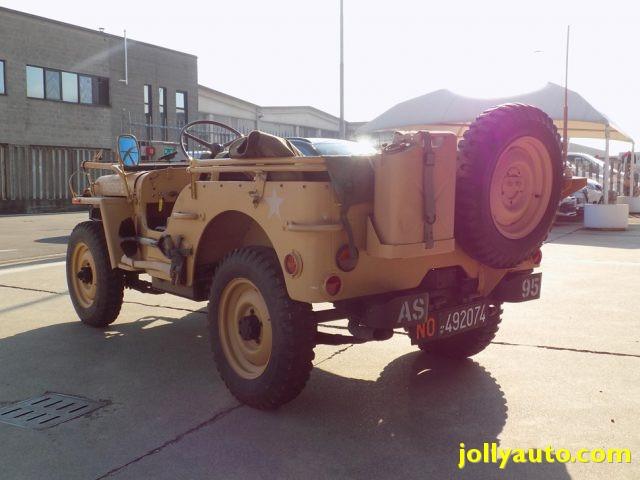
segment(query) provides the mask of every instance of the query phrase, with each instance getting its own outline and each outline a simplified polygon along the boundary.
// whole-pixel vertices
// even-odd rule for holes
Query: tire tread
[[[558,204],[563,171],[560,142],[560,137],[552,120],[542,110],[529,105],[513,103],[491,108],[479,115],[464,134],[459,146],[460,151],[456,191],[455,236],[467,253],[483,263],[496,268],[508,268],[516,265],[533,254],[542,244],[552,223],[555,210]],[[513,248],[500,248],[491,240],[493,225],[488,225],[480,213],[482,206],[483,174],[487,166],[486,152],[495,150],[496,144],[501,141],[500,134],[506,124],[511,128],[535,126],[550,140],[552,161],[554,172],[552,194],[545,215],[541,221],[543,231],[537,231],[533,242],[513,241]]]
[[[103,328],[111,324],[117,319],[123,302],[124,292],[124,281],[122,272],[111,267],[107,244],[102,223],[97,221],[86,221],[77,225],[72,232],[69,240],[66,259],[67,265],[67,277],[70,296],[75,309],[84,324],[97,328]],[[98,288],[94,305],[88,308],[81,307],[76,300],[73,286],[71,282],[71,264],[73,249],[79,241],[84,242],[88,247],[93,257],[96,269],[94,273],[99,279]]]
[[[309,378],[313,365],[316,327],[309,318],[311,309],[309,304],[292,300],[288,295],[282,273],[274,251],[265,247],[247,247],[232,251],[223,258],[214,275],[209,304],[209,324],[213,352],[219,374],[232,394],[241,402],[257,409],[270,410],[275,409],[297,397],[304,387]],[[259,273],[266,287],[261,293],[273,310],[269,312],[272,320],[278,322],[284,347],[272,352],[269,368],[273,373],[273,380],[264,388],[256,388],[255,392],[247,393],[247,388],[239,388],[238,383],[247,381],[238,377],[228,365],[223,352],[219,345],[217,317],[218,299],[226,283],[220,284],[220,272],[231,272],[248,267]]]

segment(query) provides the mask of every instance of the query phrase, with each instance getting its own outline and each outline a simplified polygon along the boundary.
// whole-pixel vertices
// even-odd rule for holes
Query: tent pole
[[[609,144],[610,136],[610,129],[608,123],[605,127],[605,158],[604,163],[603,182],[604,204],[609,204],[609,186],[610,164]]]
[[[619,195],[625,195],[624,185],[624,181],[626,176],[627,161],[623,154],[618,163],[618,191]]]

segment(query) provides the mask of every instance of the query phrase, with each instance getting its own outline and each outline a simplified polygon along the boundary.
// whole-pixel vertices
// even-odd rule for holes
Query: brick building
[[[112,149],[116,136],[134,125],[149,123],[175,126],[189,119],[196,119],[198,110],[197,58],[192,55],[129,39],[127,43],[127,80],[125,84],[125,42],[123,37],[60,22],[0,7],[0,211],[32,210],[58,206],[67,203],[66,181],[60,182],[61,178],[77,169],[80,160],[89,157],[98,149]],[[156,128],[153,134],[162,141],[164,129]]]
[[[188,121],[207,119],[222,121],[245,133],[255,128],[281,136],[334,137],[339,136],[339,118],[310,106],[261,106],[198,84],[197,73],[197,58],[193,55],[129,39],[118,36],[0,7],[0,212],[28,212],[68,208],[70,203],[68,180],[79,168],[81,161],[90,159],[100,149],[110,156],[117,136],[122,133],[133,133],[141,140],[176,141],[181,127]],[[87,183],[83,175],[74,175],[71,183],[76,191],[81,191]],[[347,136],[352,138],[359,123],[346,122]]]

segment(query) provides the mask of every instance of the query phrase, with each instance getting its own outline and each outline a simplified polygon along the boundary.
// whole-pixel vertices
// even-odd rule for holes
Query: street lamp
[[[570,24],[567,27],[566,52],[565,70],[564,95],[563,118],[563,163],[566,165],[568,150],[568,79],[569,57]]]
[[[346,137],[346,132],[344,116],[344,40],[343,25],[344,21],[343,8],[343,0],[340,0],[340,75],[340,138],[345,139]]]

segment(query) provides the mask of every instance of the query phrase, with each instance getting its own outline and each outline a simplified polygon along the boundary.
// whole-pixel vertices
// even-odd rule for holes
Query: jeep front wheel
[[[287,294],[281,269],[276,255],[271,249],[252,247],[237,250],[226,256],[216,270],[211,287],[208,317],[213,353],[219,373],[232,394],[243,403],[258,409],[274,409],[293,399],[302,391],[311,371],[314,352],[316,327],[310,318],[310,304],[292,301]]]
[[[122,272],[111,267],[103,227],[100,222],[88,221],[77,225],[71,234],[68,245],[66,259],[66,266],[67,280],[70,297],[73,305],[82,322],[93,327],[105,327],[115,321],[120,311],[123,300],[124,283]]]

